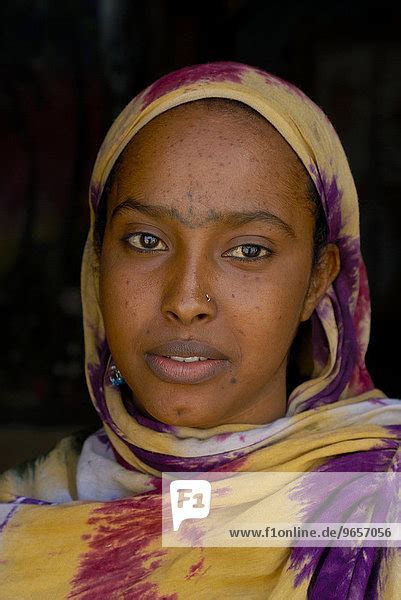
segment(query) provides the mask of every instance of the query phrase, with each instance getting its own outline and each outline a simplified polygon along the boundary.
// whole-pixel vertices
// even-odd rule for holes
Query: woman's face
[[[337,273],[339,257],[334,246],[328,246],[319,268],[312,270],[314,217],[307,196],[308,175],[293,151],[270,124],[237,108],[230,110],[198,102],[177,107],[159,116],[142,128],[125,150],[108,199],[108,214],[100,265],[100,293],[107,338],[113,358],[133,394],[134,401],[143,412],[167,424],[205,428],[227,423],[266,423],[284,415],[286,408],[286,369],[288,353],[299,323],[309,318],[315,305]]]

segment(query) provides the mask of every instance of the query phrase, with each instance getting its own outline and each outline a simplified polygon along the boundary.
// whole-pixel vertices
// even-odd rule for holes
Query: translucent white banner
[[[163,473],[163,546],[245,547],[304,546],[401,546],[401,474],[395,473],[348,472],[332,473],[323,472],[217,473],[181,473]]]

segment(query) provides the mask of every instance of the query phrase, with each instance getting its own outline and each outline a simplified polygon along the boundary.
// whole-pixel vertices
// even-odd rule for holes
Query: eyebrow
[[[253,211],[246,211],[242,212],[236,211],[231,211],[224,214],[212,209],[208,212],[208,216],[201,225],[211,221],[221,223],[228,226],[237,227],[249,223],[257,221],[261,221],[278,226],[291,237],[296,238],[295,233],[293,228],[279,217],[267,210],[260,209]],[[174,208],[170,207],[165,207],[149,204],[145,204],[133,198],[127,198],[113,209],[110,218],[110,224],[114,220],[117,215],[121,213],[137,211],[143,214],[156,218],[170,218],[186,225],[191,223]]]

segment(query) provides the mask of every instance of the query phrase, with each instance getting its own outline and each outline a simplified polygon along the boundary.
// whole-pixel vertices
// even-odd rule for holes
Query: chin
[[[156,391],[142,398],[131,389],[130,401],[134,403],[139,411],[145,416],[171,426],[197,428],[205,429],[214,427],[225,423],[224,419],[213,413],[215,399],[206,397],[193,397],[189,399],[188,393],[181,393],[179,398],[177,392],[168,395]],[[156,402],[151,399],[157,397],[163,397],[163,401]]]

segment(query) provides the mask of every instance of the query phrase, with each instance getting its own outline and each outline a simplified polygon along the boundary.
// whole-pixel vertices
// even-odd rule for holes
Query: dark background
[[[235,60],[258,66],[297,84],[326,111],[343,141],[359,191],[363,248],[371,286],[373,322],[368,365],[376,383],[390,396],[401,396],[399,357],[401,272],[400,207],[401,179],[401,6],[399,2],[361,3],[342,2],[226,0],[201,2],[110,0],[16,0],[0,3],[0,53],[2,89],[0,93],[1,168],[0,189],[0,274],[2,278],[0,305],[3,357],[0,363],[0,422],[6,454],[11,446],[28,444],[26,431],[45,425],[57,433],[79,425],[97,423],[83,376],[83,343],[79,286],[80,261],[88,226],[87,187],[96,152],[109,125],[124,105],[145,86],[164,73],[186,65],[216,60]]]

